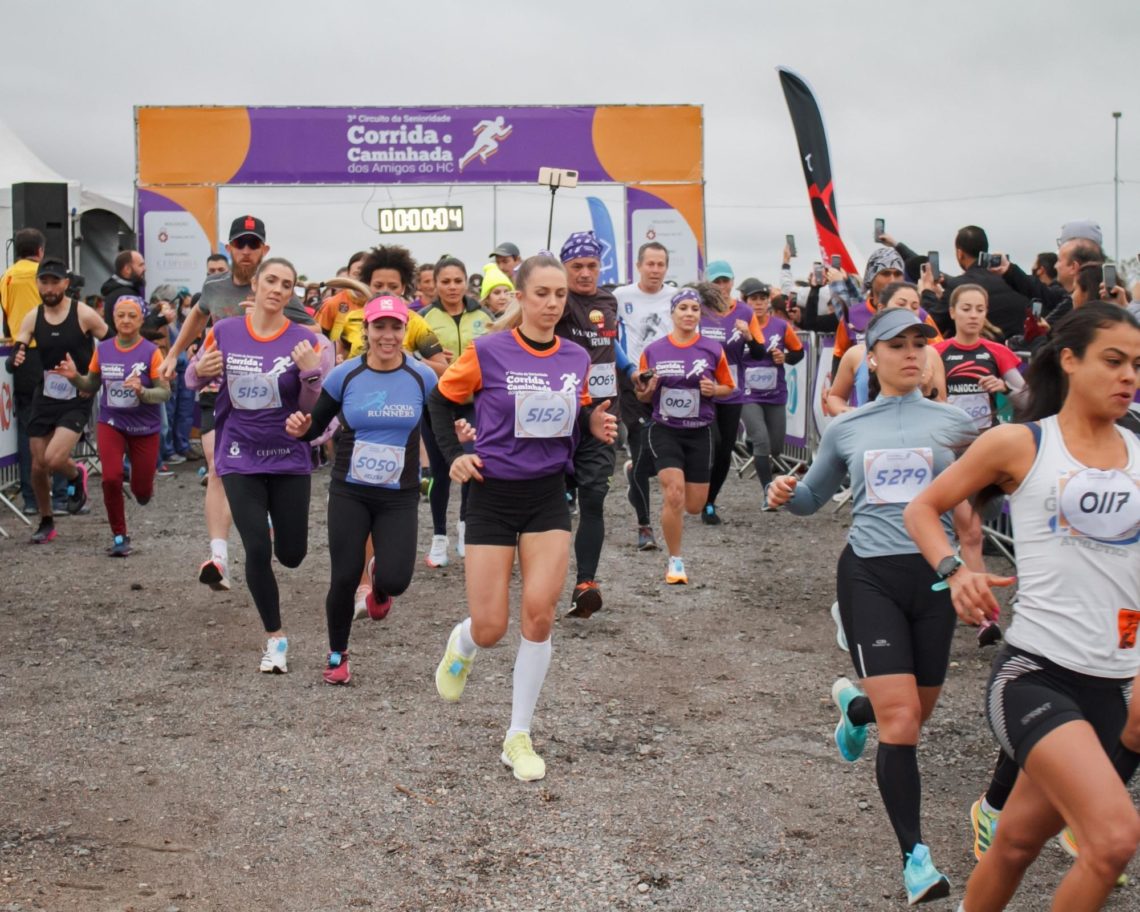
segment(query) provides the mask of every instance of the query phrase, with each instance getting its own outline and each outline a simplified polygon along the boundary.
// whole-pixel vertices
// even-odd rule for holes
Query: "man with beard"
[[[612,294],[598,287],[602,249],[593,232],[579,232],[571,235],[563,246],[560,257],[568,273],[569,292],[563,316],[555,328],[556,334],[585,348],[590,356],[591,366],[587,389],[598,407],[609,401],[609,412],[619,418],[618,371],[625,373],[636,369],[617,342],[618,326],[617,302]],[[574,544],[577,569],[577,577],[568,616],[586,618],[602,607],[602,595],[595,579],[604,537],[603,510],[615,464],[615,447],[593,437],[584,435],[575,452],[573,483],[577,490],[580,517]]]
[[[97,311],[78,301],[72,301],[66,294],[70,281],[67,265],[56,259],[44,259],[37,268],[37,287],[43,304],[27,313],[15,335],[16,347],[8,362],[9,371],[15,371],[26,361],[28,344],[34,342],[45,371],[35,390],[27,431],[32,457],[32,481],[41,521],[31,540],[38,545],[50,542],[56,538],[50,490],[52,472],[61,473],[67,480],[67,512],[77,514],[87,502],[87,470],[71,459],[71,452],[88,423],[92,398],[79,395],[69,381],[53,370],[68,356],[76,363],[89,363],[93,349],[93,340],[106,336],[107,326]]]
[[[145,261],[139,251],[123,250],[116,256],[113,266],[115,274],[108,278],[101,288],[100,293],[104,300],[104,320],[111,334],[114,335],[114,306],[120,297],[133,296],[145,302]]]
[[[263,221],[249,214],[233,220],[226,249],[232,262],[231,271],[209,276],[205,281],[197,305],[191,310],[160,368],[160,376],[169,381],[175,376],[178,355],[199,339],[209,322],[243,314],[243,302],[252,299],[252,278],[258,266],[269,250]],[[228,576],[228,537],[232,523],[232,516],[221,480],[215,471],[214,448],[214,407],[217,396],[217,385],[202,390],[199,395],[202,449],[208,466],[205,512],[207,531],[210,538],[211,555],[199,568],[199,581],[217,591],[227,591],[231,588]]]

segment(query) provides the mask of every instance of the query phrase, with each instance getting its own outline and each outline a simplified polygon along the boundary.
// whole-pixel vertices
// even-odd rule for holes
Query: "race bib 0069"
[[[600,363],[592,365],[588,377],[588,391],[592,398],[597,399],[609,398],[617,395],[618,391],[617,378],[615,364],[611,363]]]

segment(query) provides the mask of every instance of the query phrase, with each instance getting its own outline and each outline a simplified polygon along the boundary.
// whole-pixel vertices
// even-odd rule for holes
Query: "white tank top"
[[[1137,643],[1140,620],[1140,443],[1135,436],[1117,428],[1129,454],[1125,469],[1101,470],[1085,466],[1068,453],[1055,415],[1040,421],[1041,435],[1037,456],[1027,476],[1010,498],[1019,586],[1007,639],[1013,646],[1042,656],[1070,670],[1098,677],[1123,678],[1133,677],[1140,668],[1140,648]]]

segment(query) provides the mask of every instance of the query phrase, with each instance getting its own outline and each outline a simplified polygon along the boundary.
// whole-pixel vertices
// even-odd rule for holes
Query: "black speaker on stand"
[[[72,260],[69,238],[68,188],[66,183],[17,183],[12,185],[12,224],[14,232],[24,228],[36,228],[44,234],[46,240],[45,257],[57,258],[70,265]]]

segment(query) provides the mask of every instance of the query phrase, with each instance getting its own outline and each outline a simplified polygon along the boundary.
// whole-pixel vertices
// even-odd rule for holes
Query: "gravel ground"
[[[0,542],[6,597],[0,607],[0,910],[295,910],[512,909],[827,910],[905,908],[897,849],[875,786],[873,755],[850,766],[839,760],[832,742],[831,682],[851,670],[828,613],[848,512],[805,519],[756,511],[757,482],[731,479],[722,499],[723,527],[687,523],[685,555],[692,583],[682,591],[664,586],[664,557],[637,553],[622,481],[608,500],[609,539],[600,570],[606,609],[588,621],[562,621],[556,626],[554,659],[536,719],[535,741],[549,768],[543,783],[519,784],[497,758],[508,719],[516,623],[502,647],[481,653],[461,704],[442,703],[431,679],[450,627],[465,614],[462,566],[431,571],[424,566],[385,622],[358,624],[352,640],[353,686],[323,686],[327,473],[315,476],[310,556],[299,571],[278,569],[291,648],[289,676],[262,676],[255,669],[265,640],[237,567],[233,593],[214,594],[195,581],[205,542],[200,489],[191,463],[160,483],[151,507],[127,506],[137,553],[124,562],[102,556],[109,537],[99,502],[88,516],[62,519],[57,543],[33,550],[15,521],[0,519],[18,538]],[[925,789],[924,831],[937,863],[954,883],[953,898],[931,906],[953,911],[973,863],[968,808],[984,787],[996,748],[980,711],[991,651],[977,648],[971,630],[959,629],[944,697],[919,749]],[[1041,910],[1069,860],[1051,845],[1031,871],[1011,909]],[[1140,910],[1135,886],[1116,891],[1109,909]],[[420,543],[426,551],[431,525],[426,504],[421,509]]]

